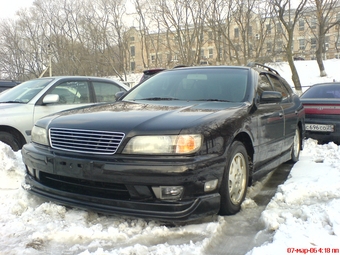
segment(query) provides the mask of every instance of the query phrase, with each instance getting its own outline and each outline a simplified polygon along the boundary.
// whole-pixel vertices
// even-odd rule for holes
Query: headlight
[[[124,154],[184,154],[193,153],[199,150],[201,146],[202,142],[202,136],[197,134],[189,135],[159,136],[137,136],[132,138],[125,147],[123,151]]]
[[[31,137],[32,142],[39,143],[37,144],[49,145],[48,139],[47,136],[47,130],[43,128],[36,126],[34,126],[32,130]]]

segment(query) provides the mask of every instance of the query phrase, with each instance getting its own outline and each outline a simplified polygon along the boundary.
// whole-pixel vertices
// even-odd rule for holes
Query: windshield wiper
[[[13,103],[26,104],[23,102],[19,101],[15,101],[11,100],[13,101],[8,101],[0,102],[1,103]]]
[[[141,100],[156,100],[154,101],[161,100],[179,100],[177,98],[167,97],[151,97],[149,98],[138,99]]]
[[[202,99],[198,101],[210,101],[225,102],[232,102],[228,100],[216,99]]]

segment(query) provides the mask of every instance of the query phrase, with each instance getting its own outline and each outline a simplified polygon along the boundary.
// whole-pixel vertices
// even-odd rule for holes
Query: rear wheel
[[[20,150],[22,146],[20,146],[20,142],[18,141],[17,137],[11,134],[11,133],[0,131],[0,141],[1,141],[5,143],[11,147],[14,151],[16,151]]]
[[[235,141],[231,146],[228,153],[227,165],[226,166],[220,191],[221,199],[220,215],[230,215],[235,214],[240,211],[242,203],[245,197],[248,183],[249,165],[247,152],[243,144],[239,141]]]
[[[296,163],[299,159],[301,147],[301,140],[300,131],[298,127],[297,127],[295,131],[295,133],[292,147],[291,152],[291,162]]]

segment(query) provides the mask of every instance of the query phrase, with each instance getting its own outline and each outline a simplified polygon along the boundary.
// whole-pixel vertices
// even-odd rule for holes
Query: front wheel
[[[239,141],[235,141],[231,146],[228,153],[227,159],[226,166],[220,191],[221,198],[220,215],[231,215],[235,214],[240,211],[242,203],[245,197],[248,183],[249,168],[248,155],[246,150],[243,144]]]

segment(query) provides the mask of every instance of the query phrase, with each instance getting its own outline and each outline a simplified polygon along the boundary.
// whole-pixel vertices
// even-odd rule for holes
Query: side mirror
[[[282,96],[281,92],[273,91],[265,91],[261,94],[260,99],[260,103],[278,103],[282,101]]]
[[[59,95],[55,94],[49,94],[44,97],[42,102],[44,103],[42,104],[49,104],[58,103],[59,101]]]
[[[124,95],[127,93],[124,91],[120,91],[116,93],[115,92],[115,97],[117,101]]]

